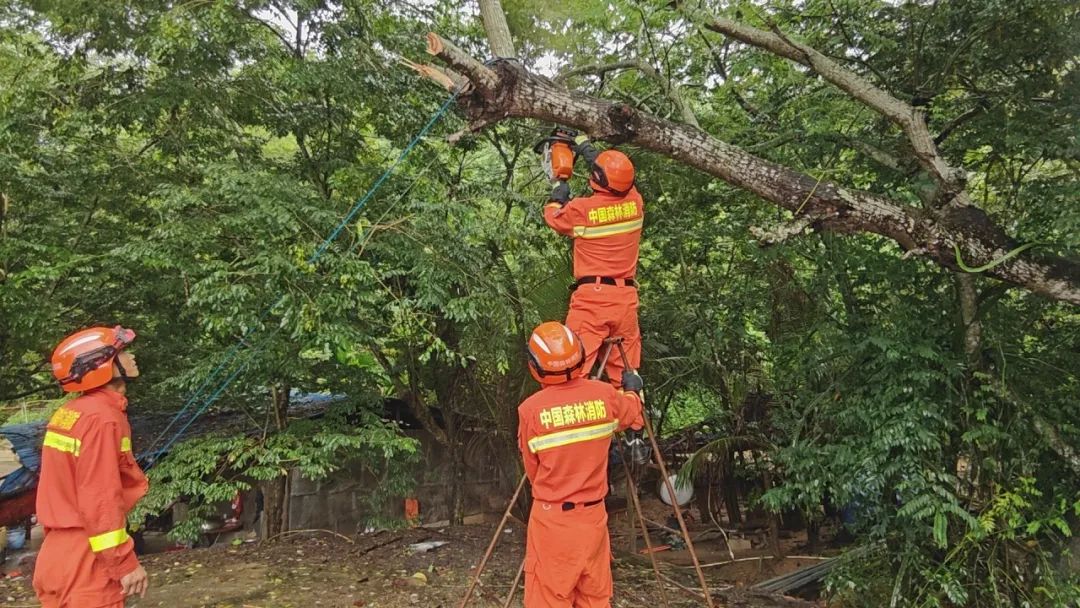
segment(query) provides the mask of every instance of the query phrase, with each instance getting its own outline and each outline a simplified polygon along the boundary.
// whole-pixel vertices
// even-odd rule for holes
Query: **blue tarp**
[[[0,435],[12,444],[12,449],[23,466],[0,479],[0,497],[17,494],[36,485],[37,481],[37,472],[40,467],[40,449],[43,439],[45,427],[45,421],[0,427]]]

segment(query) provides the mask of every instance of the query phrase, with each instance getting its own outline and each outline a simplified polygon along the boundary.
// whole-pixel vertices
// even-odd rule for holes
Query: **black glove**
[[[571,200],[570,187],[566,181],[560,181],[554,188],[550,196],[550,200],[564,205]]]
[[[643,388],[643,380],[637,373],[629,370],[624,370],[621,377],[622,389],[625,391],[635,392],[639,393]]]
[[[589,140],[584,136],[579,136],[578,140],[572,148],[575,155],[575,163],[579,158],[583,159],[590,169],[600,153],[594,148]]]

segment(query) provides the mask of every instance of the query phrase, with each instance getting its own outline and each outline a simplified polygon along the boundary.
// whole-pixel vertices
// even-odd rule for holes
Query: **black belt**
[[[603,502],[603,498],[598,500],[581,503],[566,502],[562,503],[561,509],[564,511],[568,511],[572,510],[579,504],[583,507],[588,507],[596,505]]]
[[[592,276],[586,276],[578,279],[570,286],[570,290],[572,291],[583,285],[590,284],[602,284],[616,286],[637,287],[636,281],[632,278],[622,279],[618,279],[610,277]]]

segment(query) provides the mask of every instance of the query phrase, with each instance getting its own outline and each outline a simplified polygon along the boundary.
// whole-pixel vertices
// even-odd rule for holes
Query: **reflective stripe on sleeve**
[[[535,453],[543,450],[575,443],[610,437],[618,427],[618,420],[611,422],[571,429],[537,437],[530,439],[528,443],[530,452]]]
[[[126,529],[119,529],[90,537],[89,541],[92,551],[96,553],[112,548],[116,547],[126,542],[129,538]]]
[[[132,446],[130,437],[122,437],[120,447],[120,452],[132,452]]]
[[[74,456],[78,456],[82,442],[78,438],[71,437],[52,431],[47,431],[44,438],[43,446],[55,449],[59,451],[69,453]]]
[[[574,236],[578,238],[591,239],[602,238],[610,236],[632,232],[641,229],[644,219],[640,217],[634,220],[598,226],[574,226],[573,231]]]

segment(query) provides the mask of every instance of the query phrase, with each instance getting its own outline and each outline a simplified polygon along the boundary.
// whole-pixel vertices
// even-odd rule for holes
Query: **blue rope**
[[[309,264],[318,260],[332,243],[359,212],[397,167],[454,103],[458,93],[456,90],[447,99],[440,108],[401,153],[391,166],[384,171],[365,195],[356,204],[353,208],[324,241],[308,260]]]
[[[266,308],[254,324],[245,331],[238,341],[227,353],[225,357],[207,377],[180,409],[170,420],[166,427],[161,431],[150,445],[138,458],[141,459],[153,451],[167,434],[170,429],[178,422],[186,411],[201,397],[205,391],[237,356],[248,337],[259,327],[273,309],[285,299],[283,295],[275,302]]]
[[[152,454],[153,458],[161,455],[167,453],[174,443],[179,440],[191,425],[209,406],[215,402],[228,387],[240,374],[247,366],[253,358],[249,356],[203,403],[179,430],[167,441],[163,447]],[[139,458],[152,455],[145,453]]]
[[[237,343],[229,350],[224,359],[210,374],[172,419],[150,446],[152,447],[139,455],[140,460],[150,456],[156,457],[167,452],[182,436],[195,420],[217,399],[251,362],[250,356],[230,375],[217,388],[166,443],[161,449],[156,450],[152,449],[180,419],[224,369],[236,358],[246,340],[262,323],[273,309],[286,298],[283,294],[276,302],[263,311],[256,323],[243,334]],[[392,164],[379,177],[364,196],[359,199],[347,214],[307,260],[307,264],[313,264],[321,258],[340,234],[366,205],[383,184],[454,103],[459,91],[455,90],[447,99],[438,110],[403,150]]]

